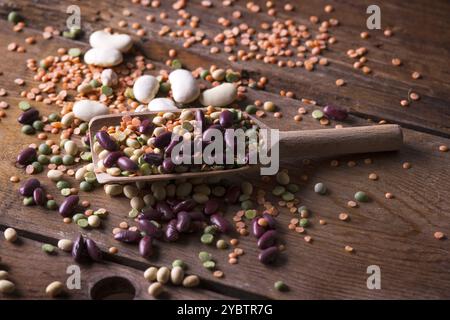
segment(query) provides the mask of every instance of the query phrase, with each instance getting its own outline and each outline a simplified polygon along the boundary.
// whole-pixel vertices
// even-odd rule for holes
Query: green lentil
[[[177,259],[172,262],[172,267],[181,267],[183,269],[187,269],[187,265],[186,264],[183,260],[179,259]]]
[[[25,206],[29,206],[34,205],[34,201],[33,197],[26,197],[23,199],[23,203]]]
[[[245,111],[246,112],[249,114],[255,114],[257,110],[257,107],[254,105],[247,105]]]
[[[368,196],[365,192],[361,191],[357,191],[359,192],[356,192],[354,196],[355,200],[357,200],[359,202],[367,202],[369,201],[369,197]]]
[[[204,232],[206,234],[210,234],[214,235],[217,231],[217,227],[213,225],[210,225],[205,227]]]
[[[285,171],[280,171],[276,176],[276,181],[281,185],[288,185],[290,181],[290,178],[287,172]]]
[[[86,181],[82,181],[79,186],[80,190],[84,191],[85,192],[89,192],[93,190],[94,188],[94,186],[90,183]]]
[[[23,125],[21,129],[21,132],[28,135],[31,135],[35,133],[35,129],[30,125]]]
[[[47,209],[51,210],[55,210],[59,207],[58,206],[55,200],[48,200],[46,204]]]
[[[215,268],[215,262],[211,260],[209,261],[207,261],[203,262],[203,265],[206,269],[211,270]]]
[[[101,86],[101,83],[96,79],[94,79],[92,80],[88,83],[92,86],[90,87],[97,88]]]
[[[274,288],[278,291],[286,291],[288,290],[288,286],[282,281],[276,281],[274,284]]]
[[[105,85],[104,84],[101,88],[102,95],[103,94],[107,96],[109,96],[113,94],[113,89],[110,87]]]
[[[281,196],[284,201],[290,201],[294,200],[295,196],[290,192],[284,192]]]
[[[68,51],[69,56],[73,57],[77,57],[81,55],[82,52],[81,51],[79,48],[70,48]]]
[[[55,122],[60,120],[60,118],[58,114],[56,113],[52,113],[48,116],[48,120],[51,122]]]
[[[214,239],[214,235],[213,235],[209,233],[206,233],[202,235],[200,239],[203,244],[210,244],[212,243]]]
[[[130,99],[134,99],[133,100],[135,99],[133,92],[133,89],[131,87],[127,87],[124,93],[124,96]]]
[[[301,206],[297,209],[298,213],[308,213],[309,211],[307,207],[305,206]]]
[[[295,193],[298,192],[300,188],[299,187],[297,184],[288,184],[286,187],[288,191],[293,192],[291,193]]]
[[[210,75],[210,74],[209,70],[205,70],[207,69],[203,70],[202,70],[200,74],[200,76],[203,80],[204,79],[209,75]]]
[[[91,162],[92,160],[92,153],[90,152],[81,152],[80,154],[80,158],[85,161]]]
[[[62,157],[58,155],[55,155],[50,158],[50,163],[58,165],[61,165],[63,161]]]
[[[324,113],[320,110],[314,110],[312,113],[312,117],[315,119],[319,120],[324,117]]]
[[[42,248],[42,251],[48,254],[52,254],[54,253],[56,248],[53,245],[49,244],[43,244],[41,248]]]
[[[39,145],[38,150],[39,153],[44,155],[48,155],[51,154],[52,150],[51,150],[50,146],[49,146],[45,143],[43,143]]]
[[[75,213],[77,214],[73,215],[72,219],[75,223],[79,220],[82,219],[86,219],[86,216],[82,213]]]
[[[60,190],[68,188],[70,188],[70,186],[71,186],[69,182],[65,180],[61,180],[56,183],[56,186],[59,191]]]
[[[41,120],[38,120],[34,121],[32,125],[35,130],[38,131],[43,131],[45,125]]]
[[[308,219],[304,218],[302,218],[301,220],[300,218],[299,225],[302,227],[306,227],[309,223]]]
[[[171,67],[174,69],[181,69],[182,67],[182,62],[178,59],[174,59],[171,64]]]
[[[97,181],[96,177],[94,172],[87,172],[84,176],[86,182],[93,184],[94,183]]]
[[[89,127],[88,123],[84,122],[82,123],[77,127],[80,129],[80,133],[86,133]]]
[[[198,256],[200,260],[200,261],[204,262],[209,261],[212,259],[212,255],[209,253],[205,251],[200,251],[202,252],[199,252]]]
[[[228,82],[235,82],[239,80],[240,78],[240,74],[236,72],[227,72],[226,77],[225,75],[225,80]]]
[[[138,216],[139,212],[139,211],[133,208],[129,211],[128,216],[131,218],[136,218]]]
[[[254,206],[253,202],[250,200],[246,200],[241,203],[241,208],[244,210],[249,210],[253,208]]]
[[[278,186],[280,185],[276,186],[272,191],[272,194],[276,196],[281,196],[286,190],[284,186]]]
[[[327,188],[326,188],[325,184],[321,183],[316,183],[318,184],[315,184],[314,188],[314,192],[318,193],[319,194],[323,195],[327,192]]]
[[[245,214],[246,219],[252,220],[253,219],[256,217],[257,211],[255,210],[247,210],[246,209]]]
[[[43,171],[43,167],[42,164],[36,161],[32,163],[33,168],[34,166],[35,172],[33,173],[41,173]]]
[[[89,223],[87,219],[80,219],[76,222],[79,227],[83,228],[87,228],[89,225]]]
[[[74,157],[71,155],[67,154],[63,156],[62,161],[64,165],[72,165],[74,162]]]
[[[62,189],[61,190],[61,195],[65,196],[66,197],[70,195],[71,195],[71,189],[69,188],[64,188]]]
[[[19,107],[22,111],[26,111],[30,109],[31,107],[30,103],[27,101],[20,101],[18,105]]]
[[[22,18],[21,17],[18,12],[14,11],[11,11],[8,15],[8,21],[14,24],[16,24],[21,21]]]
[[[159,92],[163,94],[166,94],[170,91],[171,87],[169,82],[164,82],[160,84]]]
[[[220,249],[224,250],[228,248],[228,245],[226,241],[222,239],[220,239],[216,242],[216,246],[219,250]]]
[[[45,165],[49,164],[49,159],[46,155],[42,155],[42,154],[38,156],[37,160],[40,164]]]

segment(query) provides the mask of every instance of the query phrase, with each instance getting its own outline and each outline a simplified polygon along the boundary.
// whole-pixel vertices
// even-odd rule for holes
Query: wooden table
[[[301,102],[301,98],[316,100],[320,106],[330,103],[348,107],[352,115],[343,125],[361,125],[380,120],[402,124],[406,143],[400,152],[342,157],[337,167],[331,166],[330,159],[313,160],[310,164],[304,163],[300,154],[296,163],[286,164],[294,181],[302,187],[297,196],[311,211],[311,226],[306,229],[314,241],[305,243],[304,236],[286,228],[292,216],[284,207],[278,217],[281,237],[287,248],[274,266],[264,266],[258,262],[254,237],[241,238],[241,246],[246,252],[237,265],[227,264],[227,251],[214,250],[200,243],[196,235],[174,244],[159,244],[158,256],[148,261],[140,257],[135,247],[118,244],[112,239],[111,230],[121,221],[128,220],[129,203],[125,198],[108,198],[100,187],[92,193],[81,193],[81,198],[91,201],[93,208],[105,207],[111,212],[102,229],[84,231],[105,251],[112,245],[119,247],[119,255],[109,257],[104,264],[82,266],[82,288],[68,292],[67,298],[103,297],[98,288],[120,286],[123,295],[150,300],[142,273],[149,265],[168,266],[176,258],[185,260],[190,267],[189,271],[202,277],[202,286],[193,290],[168,285],[166,298],[207,299],[260,298],[303,299],[331,299],[450,298],[450,257],[448,240],[437,240],[433,235],[438,230],[450,236],[450,152],[439,152],[439,145],[450,145],[450,76],[449,56],[450,52],[449,3],[443,0],[435,2],[390,0],[381,5],[382,28],[390,27],[395,35],[385,38],[381,31],[370,31],[370,39],[360,39],[360,32],[365,31],[366,9],[372,1],[333,1],[334,12],[326,14],[322,8],[331,1],[291,1],[297,9],[285,13],[280,6],[277,18],[307,23],[310,15],[317,15],[320,19],[332,17],[339,19],[340,26],[332,30],[338,41],[324,55],[331,62],[328,67],[319,66],[313,73],[299,68],[280,68],[257,61],[230,63],[225,53],[210,55],[208,49],[198,44],[184,50],[181,39],[157,36],[163,23],[176,29],[176,13],[171,8],[172,1],[162,1],[161,8],[150,8],[124,1],[79,1],[85,35],[76,41],[58,37],[45,41],[41,35],[45,26],[51,25],[61,30],[65,28],[66,8],[73,1],[0,1],[0,60],[0,86],[8,93],[0,99],[10,105],[0,123],[1,150],[0,157],[0,230],[13,226],[19,233],[21,242],[12,244],[0,239],[1,269],[7,269],[18,288],[16,295],[1,298],[45,298],[44,287],[54,280],[66,281],[66,267],[74,263],[71,256],[62,252],[50,257],[40,250],[42,243],[56,244],[60,238],[74,239],[80,230],[76,225],[63,223],[57,213],[22,205],[17,184],[9,183],[9,176],[16,175],[26,179],[25,173],[14,165],[15,156],[24,146],[37,141],[36,137],[22,135],[15,120],[20,112],[17,106],[22,88],[14,83],[15,78],[24,78],[27,89],[36,84],[26,66],[26,58],[39,59],[56,52],[59,47],[88,48],[86,34],[106,26],[132,34],[131,23],[138,22],[147,30],[147,35],[136,45],[158,69],[163,68],[169,48],[175,48],[181,61],[189,68],[214,64],[248,72],[252,78],[265,75],[270,80],[265,91],[249,89],[244,106],[255,99],[274,101],[283,113],[282,120],[269,116],[263,119],[270,126],[284,130],[296,130],[325,128],[310,116],[310,111],[318,108]],[[200,26],[211,37],[221,29],[216,21],[220,16],[229,17],[234,10],[240,10],[246,23],[252,25],[275,20],[264,13],[250,14],[241,0],[230,7],[222,7],[221,1],[213,1],[214,7],[207,10],[199,5],[200,1],[189,1],[186,10],[201,19]],[[353,60],[346,56],[347,49],[366,46],[372,74],[366,75],[352,67]],[[219,280],[202,267],[196,255],[201,249],[212,252],[225,276]],[[21,33],[15,33],[5,17],[14,8],[26,18],[27,26]],[[373,264],[381,268],[381,290],[367,289],[367,268]],[[6,47],[11,41],[24,45],[24,38],[35,35],[38,43],[26,46],[26,53],[9,52]],[[370,194],[371,201],[349,209],[347,203],[359,189]],[[247,179],[269,193],[274,184],[262,183],[256,172],[235,179]],[[407,99],[409,90],[419,93],[421,98],[407,107],[400,106],[399,100]],[[318,182],[324,182],[330,191],[325,197],[314,193],[313,186]],[[272,288],[276,280],[283,280],[289,285],[290,291],[281,293]],[[300,123],[292,119],[301,105],[309,111]],[[39,174],[50,193],[60,194],[44,174]],[[44,115],[56,110],[54,106],[34,103]],[[296,99],[280,97],[281,89],[296,93]],[[340,212],[347,212],[351,219],[345,222],[338,219]],[[402,60],[402,66],[396,67],[390,63],[395,56]],[[417,81],[411,78],[412,71],[418,71],[424,76]],[[150,12],[158,18],[150,24],[144,19]],[[346,81],[346,86],[337,87],[334,81],[340,77]],[[163,10],[170,14],[164,23],[158,17]],[[116,27],[119,20],[129,21],[128,27]],[[369,173],[378,173],[378,181],[368,180]],[[403,162],[411,162],[412,168],[408,170],[402,168]],[[121,13],[126,7],[132,13],[128,18]],[[353,254],[343,250],[346,245],[354,247]],[[391,192],[396,198],[386,199],[385,192]],[[353,168],[346,165],[349,160],[357,162]],[[367,158],[373,159],[372,165],[364,163]],[[228,217],[238,208],[230,207]],[[327,225],[318,224],[320,219],[327,220]]]

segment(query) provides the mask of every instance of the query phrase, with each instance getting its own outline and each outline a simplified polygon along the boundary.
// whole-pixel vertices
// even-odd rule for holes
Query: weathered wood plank
[[[405,6],[402,1],[392,0],[381,5],[383,27],[393,28],[395,35],[390,38],[383,37],[380,30],[372,32],[369,40],[360,40],[359,33],[365,29],[366,9],[370,1],[353,2],[339,1],[334,6],[336,10],[330,14],[323,13],[324,2],[315,2],[306,4],[293,2],[298,9],[288,14],[279,8],[278,19],[291,19],[307,24],[310,15],[317,15],[322,19],[337,17],[342,25],[331,31],[339,40],[326,55],[331,64],[327,67],[320,67],[314,72],[308,72],[303,69],[282,69],[256,61],[229,64],[236,69],[247,69],[253,77],[269,76],[268,90],[277,93],[281,90],[291,90],[299,97],[314,99],[321,104],[334,103],[348,107],[356,114],[378,119],[385,119],[428,132],[437,133],[448,137],[450,132],[448,124],[449,113],[447,93],[450,88],[448,64],[446,62],[450,49],[448,29],[444,26],[447,21],[444,12],[448,12],[448,2],[438,1],[431,7],[418,0]],[[123,3],[114,5],[105,0],[93,8],[87,3],[80,3],[84,27],[87,34],[101,26],[113,27],[134,34],[130,26],[121,29],[117,27],[117,21],[139,22],[148,32],[144,46],[149,57],[163,62],[169,48],[177,48],[184,63],[190,67],[205,66],[213,63],[228,64],[227,54],[210,55],[208,49],[197,44],[185,51],[181,46],[184,40],[156,36],[162,25],[168,25],[174,30],[180,29],[176,26],[177,13],[171,9],[172,2],[165,2],[157,9]],[[264,13],[250,14],[243,3],[239,2],[229,8],[216,4],[216,9],[206,9],[200,6],[198,1],[190,1],[186,7],[187,11],[201,18],[200,27],[211,38],[221,30],[216,20],[221,16],[230,17],[234,10],[239,10],[244,14],[241,20],[231,19],[237,23],[244,22],[254,27],[262,21],[270,22],[275,19]],[[29,11],[28,21],[32,27],[43,28],[50,20],[56,27],[65,28],[66,4],[49,1],[38,1]],[[364,46],[369,49],[368,64],[374,72],[368,76],[352,68],[353,61],[346,56],[347,49]],[[421,94],[421,99],[407,108],[401,107],[399,101],[407,98],[410,89]],[[150,13],[157,16],[163,10],[170,15],[163,21],[158,18],[151,24],[144,19]],[[394,56],[402,59],[404,65],[396,68],[390,64]],[[419,71],[425,76],[420,80],[411,80],[411,71]],[[335,81],[342,77],[348,84],[343,87],[336,87]],[[125,7],[133,14],[128,18],[121,14]],[[0,13],[5,16],[8,7],[6,4]],[[19,2],[16,6],[20,7],[24,5]],[[264,8],[264,1],[259,1]]]

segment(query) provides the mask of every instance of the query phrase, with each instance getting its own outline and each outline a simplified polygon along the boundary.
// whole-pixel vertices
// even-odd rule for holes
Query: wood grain
[[[264,266],[257,262],[256,240],[252,237],[242,239],[240,245],[246,252],[235,267],[227,263],[227,251],[216,250],[201,244],[197,235],[186,237],[174,244],[158,244],[158,255],[149,262],[139,257],[136,247],[115,243],[110,230],[122,221],[133,222],[127,218],[129,207],[126,198],[109,198],[99,189],[91,193],[80,193],[82,199],[91,201],[93,209],[105,207],[112,213],[104,222],[102,230],[82,230],[105,250],[112,245],[119,247],[119,255],[112,258],[119,269],[127,275],[137,273],[150,264],[167,265],[177,258],[184,259],[201,277],[206,289],[230,297],[257,297],[298,299],[337,298],[446,298],[450,298],[450,277],[447,272],[450,266],[448,240],[438,241],[432,236],[436,230],[450,235],[450,211],[448,154],[437,151],[439,144],[450,144],[448,139],[404,129],[405,146],[398,152],[340,158],[340,167],[331,167],[328,159],[307,164],[302,162],[303,155],[297,153],[298,161],[284,165],[290,169],[292,181],[300,184],[301,189],[296,196],[311,209],[311,226],[307,228],[307,234],[313,237],[312,243],[306,243],[301,235],[287,229],[287,225],[292,217],[284,208],[277,219],[282,240],[287,248],[275,266]],[[11,104],[0,124],[0,134],[3,144],[0,154],[0,225],[2,229],[8,226],[16,227],[24,237],[36,240],[55,241],[61,238],[75,238],[80,231],[77,226],[63,224],[58,214],[35,207],[23,207],[15,185],[7,181],[14,173],[25,179],[24,172],[13,165],[18,151],[30,143],[36,142],[35,138],[20,134],[18,124],[13,120],[20,114],[17,106],[21,89],[12,82],[17,76],[25,79],[28,88],[35,83],[25,67],[25,59],[44,57],[55,52],[58,47],[86,47],[85,43],[59,39],[45,41],[38,37],[38,45],[28,46],[25,54],[11,53],[1,46],[0,53],[7,63],[1,67],[4,75],[0,77],[0,88],[5,88],[9,95],[1,98]],[[303,104],[299,100],[282,98],[272,88],[270,92],[249,90],[243,105],[256,99],[274,101],[283,113],[283,119],[277,119],[270,115],[262,119],[268,126],[285,130],[319,129],[323,127],[308,114],[317,107]],[[63,4],[52,5],[39,1],[30,10],[41,15],[30,16],[30,27],[46,26],[46,21],[60,21]],[[202,268],[196,256],[200,250],[209,250],[217,261],[218,267],[225,272],[225,279],[219,280]],[[366,286],[366,270],[369,265],[380,265],[382,274],[382,290],[368,290]],[[437,124],[433,109],[414,120],[416,124],[427,127],[429,131],[445,133]],[[237,181],[247,180],[270,193],[275,183],[262,183],[257,172],[233,178]],[[348,208],[346,204],[357,190],[365,190],[372,200],[355,208]],[[0,21],[2,44],[17,41],[17,35],[7,28],[5,21]],[[199,62],[195,51],[179,51],[183,62],[192,66]],[[62,198],[52,183],[41,173],[40,178],[48,191],[60,202]],[[290,292],[280,293],[273,289],[273,283],[281,278],[290,286]],[[329,192],[326,196],[315,194],[312,188],[317,181],[327,184]],[[352,116],[342,125],[347,126],[367,125],[367,121]],[[308,112],[299,123],[292,120],[299,106],[305,107]],[[93,10],[102,10],[109,4],[100,1],[97,8],[84,11],[89,20],[94,20]],[[153,51],[151,58],[162,62],[166,46]],[[390,113],[379,105],[378,111],[397,120],[405,114]],[[55,109],[39,103],[33,103],[45,115]],[[339,212],[348,212],[350,220],[346,222],[338,220]],[[367,105],[378,104],[380,98],[373,93]],[[19,36],[37,35],[37,30],[27,29]],[[380,176],[378,181],[367,180],[368,174],[374,172]],[[2,250],[1,256],[15,255],[18,251]],[[411,170],[401,169],[404,161],[412,162]],[[344,251],[346,244],[355,248],[353,255]],[[355,160],[358,166],[350,168],[346,165],[347,160]],[[229,217],[238,209],[230,206],[225,214]],[[396,198],[388,200],[384,197],[385,192],[392,192]],[[362,160],[367,157],[373,158],[373,164],[367,165]],[[35,291],[40,293],[45,283],[37,283]],[[441,57],[433,55],[432,63],[438,65]],[[431,9],[424,9],[427,14],[443,15]],[[440,114],[440,121],[448,121],[445,112]],[[318,219],[325,219],[329,224],[321,226]],[[405,11],[422,6],[415,3]],[[158,70],[163,64],[154,60]],[[327,101],[328,93],[319,93]],[[420,35],[426,34],[426,30],[417,30]],[[17,257],[16,261],[19,266],[23,258]],[[443,71],[438,71],[437,79],[441,78]],[[385,83],[383,79],[378,79],[376,84]],[[2,17],[8,10],[2,7]],[[205,65],[209,62],[200,55]],[[97,21],[96,26],[107,22]],[[121,268],[132,270],[125,273]],[[432,36],[430,42],[439,38]],[[446,5],[437,5],[436,10]],[[18,284],[22,275],[17,275]],[[397,41],[393,38],[385,41]],[[265,74],[267,70],[259,69]]]

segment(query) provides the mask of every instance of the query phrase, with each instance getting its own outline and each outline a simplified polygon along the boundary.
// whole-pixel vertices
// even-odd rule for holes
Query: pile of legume
[[[198,109],[194,111],[187,109],[180,112],[161,112],[152,119],[124,116],[120,125],[102,128],[104,129],[96,133],[93,145],[93,151],[98,154],[100,159],[97,163],[97,169],[113,176],[128,176],[157,174],[177,172],[218,170],[239,167],[246,163],[244,159],[236,157],[237,147],[232,135],[232,129],[242,129],[246,136],[256,136],[258,129],[241,111],[234,109],[217,109],[209,106],[206,110]],[[211,159],[203,159],[202,152],[211,142],[218,143],[212,138],[213,128],[222,135],[221,148],[223,152],[212,155]],[[189,150],[181,150],[180,157],[188,154],[192,165],[186,164],[176,165],[173,160],[172,151],[180,143],[186,144]],[[253,140],[245,139],[247,153]],[[230,150],[232,164],[226,157],[226,150]],[[200,157],[199,165],[194,161]],[[247,206],[252,204],[242,204]]]

